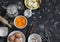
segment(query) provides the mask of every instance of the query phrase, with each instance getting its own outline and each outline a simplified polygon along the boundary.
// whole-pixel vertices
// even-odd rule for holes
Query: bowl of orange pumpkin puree
[[[14,19],[14,24],[17,28],[22,29],[26,27],[27,25],[27,20],[24,16],[20,15],[18,16]]]

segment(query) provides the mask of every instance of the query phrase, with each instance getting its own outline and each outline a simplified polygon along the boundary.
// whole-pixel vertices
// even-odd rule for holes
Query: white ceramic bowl
[[[20,32],[22,36],[22,40],[23,38],[22,42],[25,42],[25,35],[20,31],[14,31],[10,33],[7,38],[7,42],[11,42],[8,40],[9,36],[10,36],[16,33],[16,32]]]
[[[30,35],[28,39],[28,42],[33,42],[31,41],[32,40],[32,38],[36,38],[37,39],[37,42],[42,42],[42,37],[39,34],[35,34],[35,33]],[[33,41],[34,42],[34,41]]]

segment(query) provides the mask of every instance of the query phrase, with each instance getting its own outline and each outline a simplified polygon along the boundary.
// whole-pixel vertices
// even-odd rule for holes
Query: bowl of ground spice
[[[20,15],[18,16],[14,19],[14,24],[18,29],[22,29],[26,27],[27,25],[27,20],[24,16]]]

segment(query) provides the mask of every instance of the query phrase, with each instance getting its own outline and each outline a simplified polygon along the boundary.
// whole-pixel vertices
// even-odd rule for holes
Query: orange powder
[[[24,28],[25,27],[27,22],[26,18],[22,16],[17,16],[19,17],[15,18],[14,22],[17,28],[18,27],[20,29]]]

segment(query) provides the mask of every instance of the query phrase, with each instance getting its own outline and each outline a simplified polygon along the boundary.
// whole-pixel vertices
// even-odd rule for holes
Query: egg
[[[15,39],[15,35],[11,35],[10,37],[9,35],[9,40],[12,41],[16,40]]]
[[[15,42],[21,42],[19,38],[17,38],[16,37]]]
[[[11,41],[9,42],[13,42],[15,41]]]
[[[21,38],[23,36],[18,32],[16,33],[15,34],[16,39],[17,38]]]

